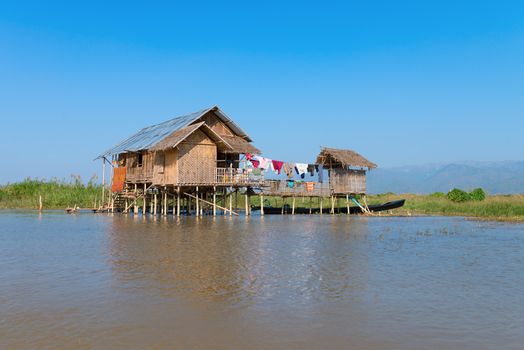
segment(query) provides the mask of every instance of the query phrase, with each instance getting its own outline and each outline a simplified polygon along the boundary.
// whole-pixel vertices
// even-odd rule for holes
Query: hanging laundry
[[[288,180],[287,182],[287,186],[290,188],[294,188],[295,182],[294,180]]]
[[[261,169],[265,169],[265,170],[270,168],[271,160],[271,159],[266,158],[262,157],[258,157],[259,162],[260,162],[259,166]]]
[[[307,168],[307,172],[309,172],[310,176],[314,176],[315,169],[315,165],[313,164],[309,164]]]
[[[249,161],[250,160],[254,157],[253,156],[251,153],[246,153],[245,156],[247,158],[245,159]]]
[[[293,176],[294,166],[292,164],[288,163],[284,163],[283,168],[284,172],[287,176],[288,178],[292,178]]]
[[[254,168],[259,168],[260,162],[258,160],[252,159],[250,161]]]
[[[306,174],[308,168],[308,164],[300,163],[296,163],[295,165],[295,169],[297,173],[302,179],[305,178],[305,174]]]
[[[306,182],[306,188],[307,192],[313,192],[314,188],[314,182]]]
[[[282,167],[283,169],[284,162],[275,160],[272,160],[272,163],[274,171],[278,174],[282,173],[281,172]]]
[[[318,174],[318,181],[319,183],[323,183],[323,177],[324,169],[323,165],[317,165],[316,167]]]

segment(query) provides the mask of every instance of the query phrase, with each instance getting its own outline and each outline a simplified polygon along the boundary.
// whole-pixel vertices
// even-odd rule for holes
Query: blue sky
[[[217,104],[248,132],[267,157],[298,162],[312,161],[322,145],[353,149],[384,167],[400,165],[470,160],[475,161],[524,160],[524,3],[519,1],[346,1],[342,2],[276,1],[252,2],[83,2],[0,2],[0,114],[2,133],[0,144],[4,156],[0,184],[29,177],[66,178],[75,173],[86,179],[100,171],[100,164],[92,161],[95,156],[143,126]]]

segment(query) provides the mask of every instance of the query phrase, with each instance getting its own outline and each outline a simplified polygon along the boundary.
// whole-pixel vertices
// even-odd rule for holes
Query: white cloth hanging
[[[295,163],[295,168],[297,172],[300,176],[305,175],[305,172],[306,174],[308,168],[308,164],[302,163]]]

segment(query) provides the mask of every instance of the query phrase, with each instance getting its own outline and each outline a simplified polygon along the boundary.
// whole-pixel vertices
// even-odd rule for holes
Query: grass
[[[461,203],[456,203],[447,199],[444,194],[417,195],[413,194],[397,194],[390,193],[386,194],[368,196],[368,204],[378,204],[400,199],[406,199],[405,206],[392,211],[391,215],[433,215],[466,216],[492,220],[513,221],[524,221],[524,195],[497,195],[489,196],[483,201],[469,201]],[[70,181],[53,179],[49,181],[34,179],[27,179],[21,182],[0,186],[0,208],[21,209],[37,209],[39,196],[42,196],[44,209],[62,209],[76,205],[80,207],[93,207],[95,200],[99,203],[101,196],[101,186],[95,183],[94,178],[86,185],[82,183],[79,177],[73,176]],[[271,197],[265,196],[265,206],[281,207],[285,201],[280,197]],[[296,197],[296,207],[310,207],[309,198],[303,198]],[[236,208],[241,208],[245,206],[244,197],[239,194]],[[252,196],[250,205],[260,206],[259,196]],[[323,207],[328,209],[331,205],[329,198],[323,198]],[[319,208],[319,200],[314,198],[311,203],[312,208]],[[338,207],[346,207],[345,199],[338,199]],[[291,205],[292,199],[288,197],[284,203]],[[218,198],[221,206],[221,198]]]
[[[464,216],[489,219],[507,221],[524,221],[524,195],[497,195],[487,196],[484,201],[469,201],[460,203],[456,203],[449,200],[444,196],[438,195],[391,194],[378,195],[370,196],[369,200],[370,204],[382,203],[403,198],[406,199],[405,206],[394,211],[397,215],[436,215],[459,216]]]
[[[21,182],[0,186],[0,208],[5,209],[9,208],[18,209],[37,209],[39,204],[39,196],[42,196],[43,206],[44,209],[62,209],[76,205],[80,207],[93,207],[96,198],[100,203],[101,193],[101,186],[94,183],[93,179],[85,186],[78,177],[73,176],[70,181],[60,180],[55,179],[48,181],[28,178]]]

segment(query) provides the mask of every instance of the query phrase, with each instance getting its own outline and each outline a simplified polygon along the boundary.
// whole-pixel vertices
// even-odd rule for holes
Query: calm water
[[[459,218],[380,218],[283,216],[240,218],[193,218],[150,220],[121,216],[46,214],[3,212],[0,216],[0,349],[404,349],[524,349],[524,225],[469,221]]]

